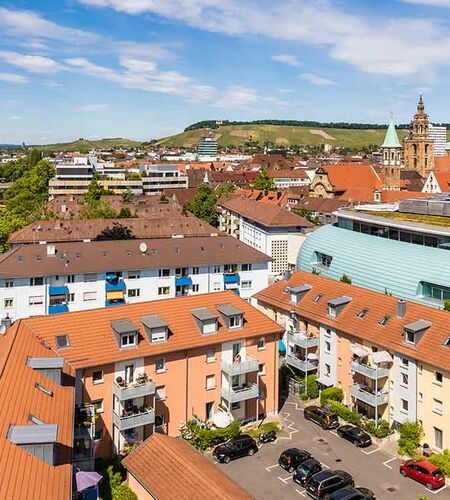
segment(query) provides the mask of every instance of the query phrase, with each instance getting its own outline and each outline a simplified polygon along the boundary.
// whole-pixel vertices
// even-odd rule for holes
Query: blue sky
[[[414,111],[418,93],[422,90],[431,120],[450,122],[450,101],[447,96],[450,73],[450,0],[53,0],[1,0],[0,8],[0,143],[11,142],[43,143],[72,140],[78,137],[93,138],[119,136],[145,140],[181,131],[187,124],[204,119],[247,119],[276,118],[385,123],[391,110],[398,122],[408,122]]]

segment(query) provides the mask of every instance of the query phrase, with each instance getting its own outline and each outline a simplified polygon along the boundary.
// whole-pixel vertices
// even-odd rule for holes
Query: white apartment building
[[[445,151],[447,143],[447,131],[446,127],[437,126],[430,124],[429,129],[429,136],[433,141],[433,148],[434,156],[445,156]]]
[[[20,245],[3,255],[0,264],[0,318],[13,320],[32,316],[93,309],[131,303],[221,291],[230,289],[248,301],[253,294],[268,286],[269,257],[230,237],[222,236],[193,237],[108,241],[74,242],[40,245]]]
[[[269,264],[269,274],[274,275],[280,275],[289,270],[295,268],[298,252],[306,237],[307,230],[313,225],[303,218],[288,210],[273,204],[255,201],[236,195],[226,195],[222,196],[218,203],[219,211],[219,229],[231,235],[259,251],[264,253],[273,259]]]

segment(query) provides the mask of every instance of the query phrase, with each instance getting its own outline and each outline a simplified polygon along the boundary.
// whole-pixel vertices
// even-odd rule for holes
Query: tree
[[[93,179],[90,183],[88,189],[88,190],[84,196],[84,200],[88,203],[92,203],[95,202],[100,201],[101,197],[101,196],[105,194],[105,190],[99,183],[97,179]]]
[[[400,437],[398,441],[398,448],[399,454],[404,455],[413,456],[415,455],[420,444],[421,439],[424,434],[422,426],[420,422],[409,422],[407,421],[399,426]]]
[[[130,208],[126,207],[122,207],[117,215],[118,218],[137,218],[137,215],[130,210]]]
[[[122,201],[125,203],[130,203],[132,200],[134,195],[131,189],[127,188],[122,194]]]
[[[206,184],[201,184],[197,189],[197,194],[192,200],[185,204],[185,209],[206,222],[213,225],[217,224],[217,216],[215,207],[217,200],[217,198]]]
[[[450,301],[449,299],[445,299],[447,300],[444,300],[443,309],[446,311],[450,311]]]
[[[292,211],[296,214],[304,218],[308,221],[315,225],[319,225],[320,223],[317,217],[316,217],[312,214],[311,210],[304,208],[300,208],[302,209],[293,209]]]
[[[221,195],[227,193],[234,193],[236,190],[236,186],[232,183],[227,183],[227,184],[220,186],[219,186],[215,192],[217,199],[220,199]]]
[[[272,190],[276,187],[272,178],[268,176],[267,172],[263,169],[262,168],[259,172],[258,176],[255,180],[253,184],[253,189],[263,190],[264,191]]]
[[[329,387],[324,389],[321,392],[320,398],[320,402],[322,406],[326,404],[327,402],[331,400],[336,401],[339,403],[341,403],[343,399],[343,390],[337,387]]]
[[[119,240],[124,240],[135,239],[131,229],[126,226],[122,225],[121,223],[115,222],[112,226],[108,226],[99,233],[94,239],[96,241]]]

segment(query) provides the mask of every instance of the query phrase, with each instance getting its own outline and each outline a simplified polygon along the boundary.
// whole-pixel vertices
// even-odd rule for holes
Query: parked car
[[[223,463],[229,463],[233,459],[248,455],[249,456],[253,455],[258,449],[256,441],[249,435],[244,434],[231,439],[225,443],[218,445],[213,451],[213,456],[216,461]]]
[[[304,417],[306,420],[310,420],[318,424],[324,429],[334,429],[339,426],[339,422],[338,417],[335,413],[328,409],[323,407],[313,406],[309,406],[304,409]]]
[[[366,488],[358,487],[346,487],[335,491],[327,496],[327,500],[376,500],[375,495],[372,490]]]
[[[279,458],[278,462],[280,466],[286,470],[291,473],[295,471],[297,467],[307,460],[313,457],[308,451],[302,449],[294,448],[289,448],[282,452]]]
[[[349,486],[354,487],[354,482],[353,477],[347,472],[339,470],[334,471],[326,470],[327,471],[322,471],[312,476],[306,484],[306,491],[309,496],[316,500],[320,500],[326,498],[326,496],[342,488]]]
[[[359,427],[347,424],[340,426],[337,430],[337,434],[342,438],[346,439],[354,444],[358,447],[367,447],[371,445],[372,441],[371,436],[360,428]]]
[[[315,474],[322,471],[322,466],[320,462],[313,458],[308,459],[298,466],[294,473],[293,477],[293,481],[304,486],[309,479]]]
[[[405,477],[409,477],[425,485],[429,490],[437,489],[445,485],[445,475],[437,466],[426,460],[409,460],[400,465],[400,473]]]

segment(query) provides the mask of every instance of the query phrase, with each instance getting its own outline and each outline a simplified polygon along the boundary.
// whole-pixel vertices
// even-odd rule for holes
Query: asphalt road
[[[391,456],[374,445],[365,449],[357,448],[349,442],[338,437],[335,431],[324,431],[314,423],[304,420],[302,409],[294,403],[287,401],[279,414],[285,419],[285,430],[280,434],[276,443],[264,444],[254,456],[241,458],[226,464],[218,464],[221,470],[232,478],[258,499],[282,500],[308,498],[304,488],[294,483],[290,474],[278,465],[278,458],[283,450],[292,447],[307,449],[314,457],[322,462],[324,468],[345,470],[354,477],[356,485],[371,488],[375,493],[378,499],[385,500],[416,500],[420,497],[426,497],[430,500],[450,499],[450,487],[446,486],[438,491],[429,491],[423,486],[408,478],[403,478],[399,473],[400,460]]]

